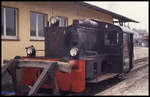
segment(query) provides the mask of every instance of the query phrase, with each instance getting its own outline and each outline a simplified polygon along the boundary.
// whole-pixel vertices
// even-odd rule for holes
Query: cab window
[[[119,33],[117,31],[113,30],[114,31],[107,31],[104,35],[104,45],[107,46],[113,46],[118,45],[119,41]]]

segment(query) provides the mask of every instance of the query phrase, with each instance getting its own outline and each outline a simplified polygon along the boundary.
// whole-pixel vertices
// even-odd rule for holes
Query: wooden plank
[[[17,88],[18,84],[17,80],[16,71],[18,62],[14,59],[10,65],[9,66],[7,70],[8,70],[8,72],[11,76],[13,84],[14,90],[16,91],[16,95],[20,94],[20,89]],[[10,60],[9,62],[11,62]]]
[[[4,75],[10,65],[13,64],[14,60],[13,59],[11,60],[3,67],[1,72],[1,76],[5,76]]]
[[[58,70],[62,72],[69,73],[71,73],[72,67],[72,65],[68,63],[69,64],[62,64],[62,62],[57,62],[58,66]]]
[[[60,94],[57,86],[55,76],[56,72],[55,68],[53,71],[49,71],[47,75],[48,79],[50,83],[50,87],[52,88],[52,94],[55,95],[59,95]]]
[[[37,92],[43,82],[43,81],[46,77],[46,75],[51,68],[52,70],[55,65],[54,63],[51,63],[47,65],[44,69],[39,77],[31,89],[28,94],[28,96],[33,95]]]
[[[40,62],[36,61],[38,62],[33,61],[29,61],[17,60],[18,62],[18,67],[23,68],[23,67],[28,68],[43,68],[49,63]],[[4,64],[8,64],[9,62],[9,60],[4,60]]]
[[[20,63],[18,67],[23,68],[37,68],[41,69],[47,67],[45,66],[49,64],[38,63],[34,64],[35,63],[28,63],[30,64],[26,63],[22,63],[18,62]]]
[[[58,65],[58,70],[62,72],[68,73],[72,73],[71,72],[72,67],[70,63],[57,61],[42,60],[36,59],[16,59],[19,63],[18,62],[18,67],[24,68],[22,67],[27,68],[43,68],[48,64],[53,63],[57,63]],[[6,65],[9,61],[10,60],[4,60],[4,62]]]

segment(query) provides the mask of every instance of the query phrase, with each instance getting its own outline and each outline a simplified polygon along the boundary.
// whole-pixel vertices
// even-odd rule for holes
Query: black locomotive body
[[[73,24],[67,27],[58,27],[60,26],[47,27],[45,31],[45,57],[50,58],[56,58],[60,60],[66,60],[66,61],[71,59],[78,60],[85,60],[85,77],[88,82],[97,82],[101,81],[100,77],[107,74],[119,74],[130,71],[132,69],[133,65],[133,33],[127,28],[120,27],[116,25],[104,22],[99,21],[94,19],[88,19],[84,20],[73,20]],[[71,50],[72,48],[76,48],[78,49],[75,54],[75,56],[70,55],[72,54]]]

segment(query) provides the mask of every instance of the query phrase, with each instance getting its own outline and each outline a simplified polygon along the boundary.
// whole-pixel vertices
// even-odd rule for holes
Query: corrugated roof
[[[89,4],[82,1],[79,1],[75,3],[88,7],[86,8],[88,8],[101,12],[112,16],[114,18],[118,19],[123,22],[131,22],[140,23],[138,21],[131,19],[122,15],[120,15],[116,13],[112,12],[102,8]]]

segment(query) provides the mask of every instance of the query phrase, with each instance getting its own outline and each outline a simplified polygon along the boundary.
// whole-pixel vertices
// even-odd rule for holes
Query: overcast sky
[[[127,2],[123,1],[125,2],[121,1],[117,2],[117,1],[108,2],[107,0],[107,2],[101,1],[90,1],[85,3],[89,3],[100,7],[108,10],[113,12],[127,17],[140,22],[141,23],[130,23],[130,27],[132,28],[141,29],[146,29],[148,32],[149,22],[149,12],[148,7],[148,5],[149,7],[148,2],[144,1],[129,2],[125,1]]]

